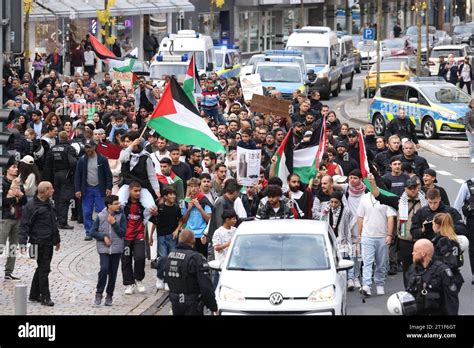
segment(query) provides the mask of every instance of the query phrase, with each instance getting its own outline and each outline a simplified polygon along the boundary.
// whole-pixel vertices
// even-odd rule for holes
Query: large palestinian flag
[[[196,103],[195,96],[202,93],[201,87],[199,81],[199,74],[197,68],[194,53],[191,58],[185,78],[183,85],[183,89],[186,94],[193,104],[197,105]]]
[[[199,116],[199,112],[179,85],[176,79],[172,78],[166,86],[162,95],[147,124],[150,127],[154,129],[162,136],[176,143],[197,146],[216,152],[225,153],[225,149],[212,132],[205,121]]]
[[[94,35],[90,34],[88,35],[89,39],[90,39],[93,51],[96,53],[97,57],[104,60],[105,59],[107,59],[124,60],[125,58],[120,57],[116,57],[114,53],[109,50],[106,46],[101,43],[100,42]]]

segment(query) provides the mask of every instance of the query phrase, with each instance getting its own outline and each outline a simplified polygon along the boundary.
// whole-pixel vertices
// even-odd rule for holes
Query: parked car
[[[404,38],[397,38],[393,39],[389,39],[383,40],[383,43],[390,51],[391,56],[402,56],[409,55],[413,54],[414,50],[414,49],[411,43],[408,39]]]
[[[446,31],[440,30],[436,30],[436,33],[434,34],[435,40],[435,44],[436,46],[441,45],[448,45],[452,44],[453,39],[452,38]]]
[[[369,110],[369,120],[374,126],[377,135],[384,135],[386,124],[395,117],[400,107],[405,108],[406,114],[415,125],[415,129],[423,134],[426,139],[433,139],[442,134],[456,135],[465,134],[463,118],[469,109],[468,104],[471,99],[469,95],[457,87],[447,82],[441,77],[422,78],[416,77],[404,82],[386,84],[379,89],[372,100]]]
[[[452,38],[452,43],[455,44],[467,44],[471,46],[474,46],[474,25],[464,24],[454,26]]]
[[[461,64],[466,56],[472,60],[474,53],[468,44],[462,44],[460,45],[452,45],[438,46],[434,47],[430,54],[429,63],[430,71],[432,75],[437,75],[439,68],[439,57],[443,56],[446,61],[450,53],[454,55],[454,60],[459,64]]]
[[[404,81],[408,80],[411,75],[411,73],[407,63],[400,61],[387,59],[380,63],[380,84],[384,84],[392,82],[397,82]],[[367,92],[371,97],[375,93],[377,76],[377,64],[374,64],[371,69],[369,73],[364,80],[364,95],[367,95]]]
[[[343,260],[337,247],[336,238],[327,222],[311,220],[263,220],[243,222],[238,228],[231,243],[226,257],[222,264],[215,260],[209,263],[211,268],[220,270],[220,277],[216,290],[216,297],[220,314],[225,315],[267,314],[276,315],[280,314],[313,315],[346,315],[346,271],[353,267],[353,261]]]
[[[367,69],[369,64],[369,67],[376,63],[377,59],[377,54],[376,49],[377,45],[377,41],[374,41],[374,46],[372,46],[367,50],[363,42],[359,42],[357,47],[361,54],[361,65],[363,69]],[[391,55],[390,51],[385,45],[382,40],[380,48],[380,52],[381,60]]]

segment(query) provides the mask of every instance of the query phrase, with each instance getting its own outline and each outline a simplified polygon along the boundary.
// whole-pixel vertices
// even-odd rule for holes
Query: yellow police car
[[[236,77],[240,75],[241,68],[240,59],[240,53],[238,49],[234,48],[230,48],[224,45],[225,46],[215,47],[216,63],[215,72],[220,76],[225,78]]]
[[[404,108],[406,114],[415,125],[416,132],[421,132],[426,139],[433,139],[442,134],[464,134],[464,126],[462,119],[469,110],[468,104],[471,99],[469,95],[457,87],[437,77],[415,77],[407,81],[382,85],[375,95],[370,105],[368,116],[370,122],[374,125],[377,135],[384,135],[386,126],[397,114],[399,108]]]

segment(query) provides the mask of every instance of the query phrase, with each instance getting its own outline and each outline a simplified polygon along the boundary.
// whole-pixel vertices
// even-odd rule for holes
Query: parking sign
[[[375,29],[373,28],[364,28],[363,33],[363,40],[365,41],[369,40],[367,41],[375,40]]]

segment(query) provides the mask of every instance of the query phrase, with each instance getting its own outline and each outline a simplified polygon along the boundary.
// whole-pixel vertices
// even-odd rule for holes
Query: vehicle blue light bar
[[[264,54],[268,56],[273,55],[294,55],[299,56],[303,54],[300,50],[267,50],[263,52],[265,53]]]

